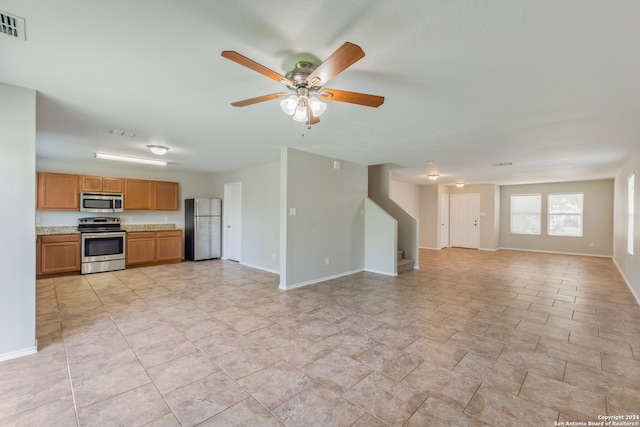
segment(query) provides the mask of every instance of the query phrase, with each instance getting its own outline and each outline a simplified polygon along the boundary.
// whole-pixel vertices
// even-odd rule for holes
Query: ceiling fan
[[[280,105],[284,112],[295,120],[311,125],[319,122],[319,117],[326,109],[326,105],[322,100],[338,101],[376,108],[383,104],[385,97],[333,89],[324,89],[323,86],[340,73],[365,56],[363,50],[358,46],[349,42],[345,43],[323,62],[317,66],[307,61],[300,61],[296,63],[295,67],[284,76],[234,51],[222,51],[221,56],[253,70],[289,88],[289,93],[280,92],[230,103],[234,107],[242,107],[276,99],[281,99]]]

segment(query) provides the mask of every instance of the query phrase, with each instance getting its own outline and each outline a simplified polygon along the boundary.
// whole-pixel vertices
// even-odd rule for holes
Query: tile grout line
[[[60,315],[60,309],[58,297],[58,292],[57,287],[58,286],[54,285],[54,289],[56,297],[56,304],[58,312],[58,317],[60,324],[60,332],[65,354],[65,361],[69,383],[71,390],[71,395],[73,403],[76,422],[78,427],[80,427],[79,415],[78,408],[76,400],[74,387],[71,372],[66,342],[64,338],[64,330],[62,326],[62,319]]]

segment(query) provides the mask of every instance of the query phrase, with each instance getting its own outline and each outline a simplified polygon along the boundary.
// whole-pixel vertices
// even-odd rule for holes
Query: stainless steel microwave
[[[113,193],[96,193],[82,192],[80,195],[80,211],[84,212],[101,213],[123,212],[123,194]]]

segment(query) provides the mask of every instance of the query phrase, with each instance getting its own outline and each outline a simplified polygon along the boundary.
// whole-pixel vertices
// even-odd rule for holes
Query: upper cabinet
[[[153,210],[153,181],[132,179],[125,179],[124,188],[124,210]]]
[[[123,193],[123,178],[117,178],[93,176],[82,175],[80,178],[80,187],[82,192],[118,193]]]
[[[179,186],[177,182],[172,182],[154,181],[154,210],[179,210]]]
[[[179,210],[179,184],[175,182],[154,181],[131,179],[126,179],[124,187],[124,210]]]
[[[123,193],[125,210],[179,210],[179,182],[172,182],[92,176],[42,172],[37,172],[37,196],[36,209],[41,210],[79,210],[79,192],[119,193]]]
[[[37,172],[37,196],[36,209],[43,210],[79,210],[79,175]]]

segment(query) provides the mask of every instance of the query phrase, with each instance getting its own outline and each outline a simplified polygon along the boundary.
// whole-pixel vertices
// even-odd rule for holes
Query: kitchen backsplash
[[[160,223],[158,224],[122,224],[121,228],[128,232],[145,231],[156,231],[173,230],[177,228],[175,223]],[[77,226],[36,226],[36,235],[45,235],[68,234],[79,233]]]
[[[121,226],[155,224],[176,224],[176,228],[183,228],[184,224],[184,214],[182,211],[176,212],[167,212],[155,213],[140,211],[132,212],[100,214],[93,214],[76,211],[47,211],[39,210],[35,212],[35,227],[56,226],[77,226],[79,218],[104,216],[107,217],[117,217],[121,219]]]

